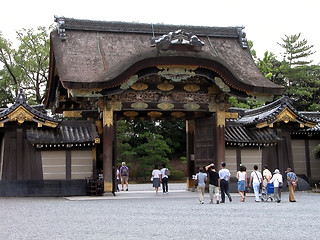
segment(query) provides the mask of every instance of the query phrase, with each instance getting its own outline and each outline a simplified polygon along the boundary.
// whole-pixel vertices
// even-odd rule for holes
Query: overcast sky
[[[191,25],[216,26],[244,26],[247,34],[247,39],[252,40],[258,55],[261,59],[265,51],[270,51],[276,54],[280,59],[280,53],[284,51],[278,46],[277,42],[281,42],[285,35],[291,35],[301,33],[301,38],[307,39],[309,45],[313,45],[316,52],[311,59],[317,64],[320,63],[319,16],[320,4],[319,0],[270,0],[266,1],[262,0],[203,0],[199,1],[193,0],[182,1],[176,0],[88,0],[56,0],[52,1],[38,0],[5,0],[0,3],[1,8],[0,17],[0,31],[2,31],[3,37],[14,41],[16,36],[15,31],[24,28],[35,28],[39,26],[48,26],[54,23],[54,15],[58,15],[70,18],[111,21],[118,21],[148,23],[157,23]]]

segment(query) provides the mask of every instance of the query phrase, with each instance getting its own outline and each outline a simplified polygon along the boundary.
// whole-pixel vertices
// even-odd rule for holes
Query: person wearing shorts
[[[212,163],[205,167],[209,177],[209,187],[210,203],[213,203],[214,195],[216,199],[216,203],[219,204],[220,198],[219,192],[220,182],[219,174],[216,172],[215,167],[213,163]]]
[[[238,191],[241,197],[241,202],[244,202],[245,200],[245,189],[247,185],[247,176],[246,169],[245,167],[241,165],[239,171],[237,173],[236,177],[238,181]]]
[[[126,191],[128,191],[128,184],[129,172],[129,168],[127,167],[125,162],[122,162],[122,166],[120,168],[120,172],[121,186],[121,188],[122,186],[121,191],[124,191],[124,183],[126,186]]]

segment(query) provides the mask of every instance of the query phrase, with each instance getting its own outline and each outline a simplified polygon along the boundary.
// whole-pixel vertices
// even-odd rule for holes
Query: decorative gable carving
[[[174,32],[168,32],[170,33],[160,36],[161,37],[152,38],[151,42],[151,46],[154,47],[159,47],[163,49],[166,49],[173,45],[187,45],[192,46],[200,50],[204,44],[204,42],[200,40],[197,36],[191,33],[188,33],[183,30],[178,30]]]
[[[52,128],[56,128],[58,126],[59,122],[59,121],[54,119],[51,117],[47,116],[44,112],[40,111],[35,107],[29,106],[27,103],[27,99],[24,93],[23,93],[21,89],[20,92],[17,97],[15,103],[10,107],[1,112],[0,113],[0,127],[4,127],[5,122],[12,122],[16,121],[18,124],[22,124],[27,121],[30,122],[36,122],[38,126],[38,127],[47,126]]]

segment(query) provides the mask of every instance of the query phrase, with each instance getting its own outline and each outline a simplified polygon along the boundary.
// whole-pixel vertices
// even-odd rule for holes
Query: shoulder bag
[[[259,187],[260,190],[261,188],[262,190],[263,184],[260,180],[256,171],[255,172],[255,173],[260,184]]]

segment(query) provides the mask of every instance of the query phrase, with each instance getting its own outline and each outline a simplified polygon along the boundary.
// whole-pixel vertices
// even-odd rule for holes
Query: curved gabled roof
[[[24,93],[23,93],[21,89],[20,92],[17,97],[15,102],[11,107],[7,108],[0,112],[0,124],[3,128],[5,122],[16,121],[20,124],[21,124],[26,121],[32,121],[37,123],[39,127],[44,126],[42,125],[54,128],[59,124],[59,121],[47,115],[45,111],[41,111],[41,107],[37,106],[29,106],[27,103],[27,99]]]
[[[54,88],[55,74],[59,76],[60,83],[67,89],[111,89],[120,85],[142,69],[162,65],[173,65],[196,66],[211,70],[216,73],[231,87],[249,94],[254,93],[269,95],[282,94],[283,87],[276,85],[264,77],[258,70],[246,45],[246,40],[242,35],[242,27],[211,27],[153,24],[114,22],[94,21],[65,18],[58,18],[59,28],[51,33],[51,57],[49,86]],[[165,36],[180,29],[193,34],[191,38],[195,38],[202,44],[201,48],[179,44],[164,49],[154,46],[154,40],[156,36],[162,39],[161,35]],[[49,94],[56,94],[52,88]],[[47,94],[46,103],[51,98]]]
[[[254,125],[259,128],[265,127],[271,125],[276,122],[280,122],[282,121],[286,123],[289,122],[298,122],[301,126],[314,127],[317,123],[317,119],[311,118],[296,110],[292,105],[289,98],[285,96],[271,103],[258,108],[253,109],[245,110],[240,114],[240,118],[236,121],[246,126]]]

